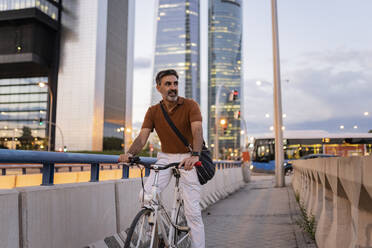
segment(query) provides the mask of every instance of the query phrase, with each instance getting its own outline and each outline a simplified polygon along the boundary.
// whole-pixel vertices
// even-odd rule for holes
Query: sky
[[[278,2],[278,17],[280,60],[282,103],[283,114],[287,116],[282,120],[286,130],[324,130],[330,132],[368,132],[372,127],[372,32],[370,26],[372,22],[372,1],[368,0],[352,1],[348,0],[326,1],[319,0],[305,1],[283,0]],[[247,124],[247,132],[251,134],[269,132],[273,122],[273,70],[271,12],[271,0],[243,0],[243,68],[242,91],[243,103],[242,109],[243,117]],[[156,1],[144,0],[136,0],[135,35],[135,60],[133,96],[133,117],[134,125],[141,123],[150,102],[153,71],[152,67],[154,50]],[[207,89],[207,0],[201,0],[201,69],[202,97]],[[206,113],[206,99],[202,99],[201,104],[202,112]],[[262,82],[258,86],[257,81]],[[369,115],[365,116],[366,111]]]

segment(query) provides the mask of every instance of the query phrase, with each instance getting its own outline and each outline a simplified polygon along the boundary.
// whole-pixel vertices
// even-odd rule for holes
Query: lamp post
[[[129,150],[129,146],[132,139],[131,138],[132,132],[131,128],[127,127],[126,129],[125,127],[124,137],[124,153],[125,153]],[[125,138],[127,138],[128,136],[129,135],[129,142],[127,143],[130,143],[126,145],[126,141]]]
[[[14,129],[13,130],[12,144],[12,148],[15,149],[16,149],[16,144],[17,138],[14,136],[16,136],[16,132],[18,132],[18,129],[16,128]]]
[[[243,145],[243,151],[245,148],[246,143],[246,139],[248,132],[247,125],[245,119],[245,117],[244,119],[242,115],[240,116],[241,120],[241,123],[243,123],[244,129]]]
[[[285,187],[285,182],[283,166],[284,159],[283,144],[282,121],[282,112],[281,93],[280,70],[279,44],[278,30],[277,13],[277,4],[276,0],[271,0],[272,20],[273,53],[274,75],[274,116],[275,138],[275,158],[276,164],[275,168],[276,182],[276,187]]]
[[[233,91],[229,89],[224,85],[219,85],[218,88],[216,95],[215,106],[215,132],[214,151],[214,158],[217,160],[219,157],[219,137],[218,133],[219,127],[218,123],[219,119],[219,113],[218,108],[220,100],[220,96],[222,89],[223,88],[227,90],[230,94],[234,92]],[[223,124],[221,123],[221,125],[225,125]]]
[[[52,122],[46,121],[47,122],[52,125],[53,125],[59,130],[61,137],[62,145],[62,149],[64,149],[64,137],[61,129],[57,124]]]
[[[48,130],[48,151],[51,151],[51,134],[52,116],[53,100],[53,96],[52,91],[50,85],[46,82],[40,82],[38,86],[42,88],[46,86],[48,87],[48,91],[50,100],[49,109],[49,113]]]
[[[118,127],[116,131],[119,132],[117,133],[123,132],[123,152],[126,153],[128,149],[128,146],[126,146],[126,141],[125,143],[126,135],[131,135],[132,131],[132,129],[128,127],[126,128],[123,126],[119,128]]]

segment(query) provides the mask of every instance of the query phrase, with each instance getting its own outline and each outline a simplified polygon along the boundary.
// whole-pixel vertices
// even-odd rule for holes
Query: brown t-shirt
[[[159,103],[155,105],[150,107],[147,112],[143,123],[142,128],[150,128],[152,132],[155,127],[155,129],[161,142],[162,152],[167,153],[188,153],[189,151],[186,147],[174,132],[169,125],[164,116]],[[187,140],[192,146],[193,140],[191,126],[191,122],[198,121],[202,121],[202,118],[199,106],[194,100],[181,97],[178,97],[177,105],[171,112],[167,112],[170,118],[181,133]],[[162,101],[161,100],[165,109],[167,109]]]

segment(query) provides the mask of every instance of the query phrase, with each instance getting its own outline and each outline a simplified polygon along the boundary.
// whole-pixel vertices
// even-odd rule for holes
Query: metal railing
[[[214,161],[214,165],[215,164],[217,169],[225,169],[230,168],[241,167],[242,163],[241,161],[222,160],[217,160],[219,161]]]
[[[56,164],[62,164],[57,166],[58,167],[68,167],[71,172],[70,167],[75,166],[78,164],[90,164],[90,182],[98,182],[99,180],[100,164],[117,164],[119,156],[115,155],[82,154],[76,153],[47,152],[41,151],[32,151],[14,150],[0,149],[0,165],[5,164],[2,168],[2,174],[6,175],[6,169],[13,168],[21,168],[24,175],[26,172],[26,168],[39,168],[42,174],[42,185],[46,186],[54,184],[54,173],[58,170],[55,165]],[[242,166],[240,161],[222,161],[214,161],[217,169],[224,169],[238,167]],[[129,179],[129,166],[122,166],[122,179]],[[141,157],[141,161],[148,164],[154,164],[157,158]],[[145,169],[145,176],[148,176],[150,172],[148,169]],[[41,163],[42,167],[39,166]]]

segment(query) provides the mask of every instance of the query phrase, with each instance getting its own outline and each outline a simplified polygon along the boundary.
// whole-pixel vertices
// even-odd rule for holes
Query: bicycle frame
[[[154,181],[152,186],[151,193],[152,197],[148,204],[144,204],[143,207],[148,208],[154,210],[153,215],[149,217],[149,221],[153,222],[154,227],[152,231],[152,235],[150,248],[152,248],[154,244],[155,240],[155,232],[158,231],[157,235],[161,234],[165,244],[168,247],[174,247],[174,234],[176,229],[184,229],[184,227],[177,226],[176,223],[177,214],[176,212],[181,203],[181,198],[179,185],[180,171],[173,171],[176,178],[176,181],[173,201],[170,218],[164,206],[163,206],[160,195],[158,183],[159,175],[159,169],[157,169],[155,165],[154,171],[155,173]],[[169,227],[168,234],[164,225],[166,223]],[[159,214],[159,211],[163,211],[165,214]],[[179,169],[172,168],[172,170],[177,170]],[[163,220],[165,216],[166,220]],[[158,228],[155,228],[157,224]],[[186,238],[188,234],[183,238]]]

